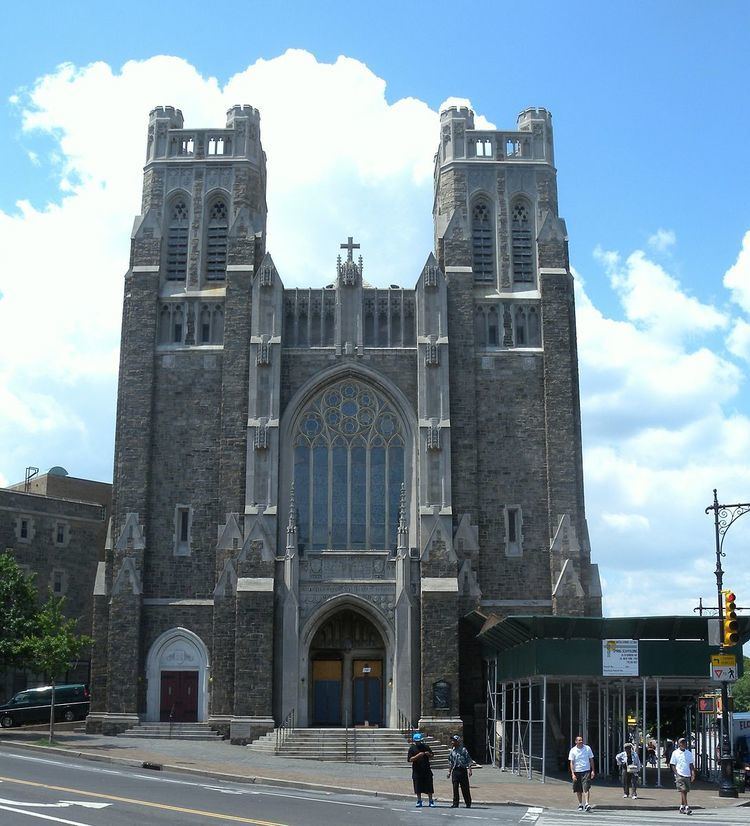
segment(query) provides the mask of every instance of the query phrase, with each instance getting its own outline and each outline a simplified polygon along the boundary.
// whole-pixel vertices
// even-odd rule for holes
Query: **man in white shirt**
[[[591,811],[589,801],[591,782],[595,779],[594,756],[592,749],[584,743],[583,737],[579,734],[576,738],[574,747],[570,749],[568,759],[570,771],[573,782],[573,789],[579,800],[578,810],[584,811]]]
[[[692,811],[688,805],[688,800],[687,796],[690,789],[690,783],[695,781],[695,759],[693,754],[687,747],[686,738],[683,737],[678,739],[678,747],[672,754],[670,760],[670,765],[672,769],[675,780],[676,786],[680,793],[681,797],[681,804],[679,810],[682,813],[690,815]]]

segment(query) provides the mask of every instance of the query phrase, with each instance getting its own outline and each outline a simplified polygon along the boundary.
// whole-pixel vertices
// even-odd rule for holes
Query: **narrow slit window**
[[[211,342],[211,313],[208,306],[204,305],[201,311],[200,320],[200,340],[202,344],[207,344]]]

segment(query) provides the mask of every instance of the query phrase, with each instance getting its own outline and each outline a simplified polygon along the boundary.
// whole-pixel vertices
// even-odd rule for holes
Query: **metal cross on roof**
[[[347,261],[353,261],[353,249],[360,249],[360,244],[353,242],[353,237],[349,235],[347,243],[342,243],[340,246],[341,249],[347,249]]]

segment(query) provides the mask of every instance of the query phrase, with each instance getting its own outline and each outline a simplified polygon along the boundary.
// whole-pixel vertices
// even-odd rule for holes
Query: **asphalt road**
[[[628,824],[659,826],[687,822],[696,826],[750,824],[750,808],[700,811],[688,818],[675,812],[624,811],[594,811],[585,814],[572,811],[543,811],[537,808],[499,806],[450,809],[448,801],[439,800],[437,808],[414,809],[414,802],[210,780],[196,775],[173,774],[128,767],[115,767],[90,761],[37,755],[3,746],[0,752],[0,825],[5,826],[28,826],[54,824],[73,826],[182,826],[225,823],[256,824],[260,826],[333,826],[337,824],[372,826],[407,824],[413,826],[426,820],[439,826],[483,824],[530,826],[564,826],[585,822],[592,826],[622,826],[624,815]]]
[[[440,801],[437,808],[417,810],[412,802],[217,781],[191,776],[124,767],[113,768],[90,761],[31,755],[4,747],[0,754],[0,822],[5,826],[32,826],[34,822],[78,826],[132,826],[136,824],[172,825],[234,823],[268,826],[331,826],[335,824],[356,824],[360,826],[379,826],[387,824],[416,824],[424,817],[442,824],[519,824],[526,812],[525,808],[493,807],[474,807],[470,810],[449,808],[450,801]]]

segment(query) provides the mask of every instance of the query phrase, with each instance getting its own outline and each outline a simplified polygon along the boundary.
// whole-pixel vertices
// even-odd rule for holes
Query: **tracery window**
[[[298,511],[298,537],[301,548],[317,549],[382,550],[395,547],[400,493],[405,475],[405,434],[403,425],[393,406],[380,394],[358,381],[345,380],[327,388],[313,399],[299,418],[294,434],[294,472],[296,503]]]
[[[486,200],[482,199],[475,203],[472,212],[472,239],[473,267],[476,281],[493,281],[495,272],[494,261],[494,237],[491,205]]]
[[[189,214],[185,199],[180,198],[172,202],[169,212],[169,221],[167,229],[167,280],[184,280],[187,273],[188,243],[188,226]]]
[[[206,237],[206,280],[223,280],[225,277],[227,258],[228,221],[228,212],[226,203],[222,200],[216,200],[209,209]]]
[[[518,200],[513,206],[511,214],[512,250],[512,259],[513,279],[514,283],[524,283],[533,282],[533,259],[531,229],[531,223],[528,205],[523,201]]]

